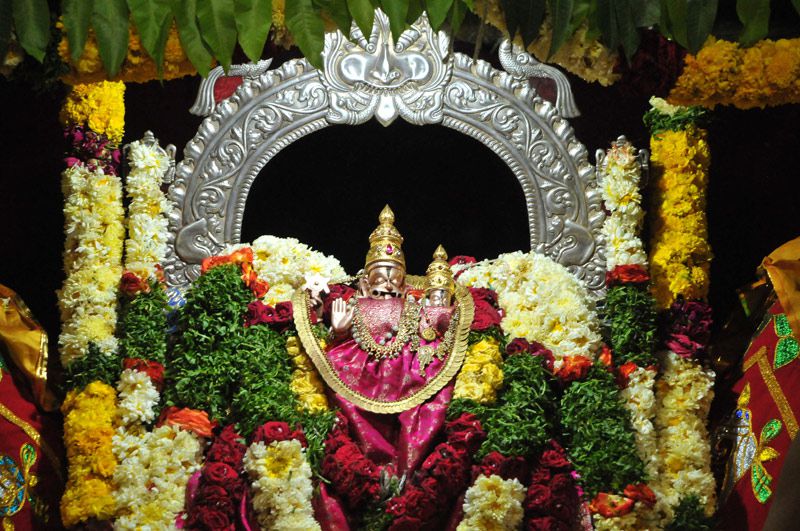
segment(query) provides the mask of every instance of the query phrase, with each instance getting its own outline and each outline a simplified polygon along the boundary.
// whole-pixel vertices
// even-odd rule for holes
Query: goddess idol
[[[320,311],[320,301],[307,291],[300,290],[294,294],[294,319],[302,343],[319,372],[332,391],[332,399],[347,419],[353,436],[366,456],[397,477],[409,476],[418,468],[422,459],[430,450],[434,439],[444,424],[446,409],[453,392],[453,378],[463,362],[474,309],[469,291],[453,282],[445,251],[439,246],[426,277],[407,276],[402,236],[394,225],[394,214],[387,205],[380,214],[378,226],[369,237],[370,246],[363,271],[358,278],[357,289],[352,296],[335,298],[331,303],[329,315],[333,341],[323,350],[312,331],[312,313]]]

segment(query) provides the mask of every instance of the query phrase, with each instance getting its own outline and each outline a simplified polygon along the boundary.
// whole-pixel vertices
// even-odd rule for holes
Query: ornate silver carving
[[[451,78],[452,63],[447,61],[449,40],[445,32],[433,32],[425,14],[398,38],[398,42],[394,44],[387,16],[378,8],[375,12],[375,23],[368,41],[354,22],[351,31],[352,41],[339,31],[327,34],[325,38],[323,82],[328,90],[330,99],[330,108],[326,117],[330,123],[355,125],[366,122],[374,116],[384,126],[391,124],[399,115],[409,122],[418,125],[438,123],[442,120],[442,90]]]
[[[216,105],[214,94],[214,87],[219,78],[227,76],[240,76],[247,79],[252,79],[256,78],[267,71],[273,59],[268,59],[260,60],[256,63],[250,63],[238,65],[231,65],[228,74],[225,74],[222,66],[218,66],[212,69],[206,78],[202,80],[195,102],[189,111],[198,116],[207,116],[212,113]]]
[[[198,276],[201,259],[219,252],[228,243],[238,243],[247,194],[260,169],[281,149],[298,138],[334,123],[359,124],[374,116],[385,125],[399,116],[414,124],[441,123],[481,141],[501,157],[519,179],[527,203],[531,248],[555,259],[585,281],[588,287],[599,292],[604,285],[605,263],[601,231],[604,215],[593,166],[589,163],[586,148],[577,140],[571,127],[553,105],[537,96],[526,80],[495,69],[484,61],[475,61],[462,54],[447,55],[448,39],[443,33],[434,33],[424,15],[393,44],[386,16],[376,10],[376,22],[368,42],[355,27],[351,43],[339,32],[327,35],[324,55],[325,73],[315,70],[304,59],[291,61],[277,69],[265,71],[253,79],[245,79],[234,95],[216,106],[187,145],[168,196],[177,206],[170,223],[171,238],[165,269],[168,285],[184,287]],[[200,92],[209,90],[204,83]]]
[[[528,79],[532,77],[552,79],[555,83],[557,96],[556,106],[561,116],[568,118],[580,116],[580,112],[575,102],[568,79],[561,71],[554,67],[540,62],[532,55],[527,53],[518,45],[505,38],[501,43],[498,52],[499,59],[505,71],[516,77]]]

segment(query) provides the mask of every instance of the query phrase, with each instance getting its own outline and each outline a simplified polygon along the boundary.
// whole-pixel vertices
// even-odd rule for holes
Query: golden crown
[[[426,273],[426,292],[439,289],[445,290],[452,295],[455,290],[455,284],[451,268],[447,261],[448,256],[442,245],[439,245],[433,254],[434,261],[428,266]]]
[[[380,223],[376,229],[374,229],[369,238],[370,248],[366,257],[365,268],[369,269],[371,265],[380,262],[389,262],[397,264],[401,266],[405,269],[405,259],[401,246],[404,239],[394,225],[394,215],[390,207],[387,204],[380,213],[379,218]]]

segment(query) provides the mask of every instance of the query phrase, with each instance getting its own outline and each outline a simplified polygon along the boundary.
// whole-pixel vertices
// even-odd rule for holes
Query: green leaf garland
[[[12,0],[13,18],[17,37],[22,48],[39,62],[43,62],[50,36],[50,15],[47,0]]]
[[[70,55],[73,61],[78,61],[83,51],[86,41],[88,35],[89,23],[92,10],[92,0],[63,0],[62,4],[63,20],[64,29],[68,39],[70,50]]]
[[[139,358],[164,364],[166,360],[167,346],[166,330],[167,326],[167,317],[166,312],[168,308],[166,293],[162,286],[156,282],[152,282],[150,291],[146,293],[140,293],[132,299],[124,302],[122,308],[118,323],[118,330],[121,358]]]
[[[312,65],[318,68],[322,68],[322,59],[321,55],[324,45],[324,27],[321,17],[314,7],[311,0],[293,0],[286,3],[285,14],[286,25],[306,58]]]
[[[229,0],[199,0],[196,5],[196,16],[203,39],[226,72],[230,66],[237,38],[234,9],[233,3]]]
[[[665,527],[665,531],[711,531],[713,528],[713,519],[706,516],[698,497],[695,495],[689,495],[680,499],[678,506],[674,509],[674,519]]]
[[[173,19],[168,0],[127,0],[132,16],[140,37],[142,45],[148,54],[152,57],[157,69],[160,77],[163,71],[164,50],[166,42]]]
[[[128,48],[128,22],[129,12],[125,0],[107,0],[103,2],[95,2],[93,7],[91,24],[95,32],[100,57],[108,77],[112,78],[117,75],[122,64],[126,57]]]
[[[196,12],[197,0],[170,0],[171,9],[175,18],[181,45],[188,58],[201,75],[205,77],[210,70],[213,59],[212,55],[203,41],[197,21]]]
[[[257,62],[261,58],[263,51],[272,22],[272,0],[235,0],[234,4],[236,25],[239,43],[243,51],[252,62]]]
[[[614,363],[618,366],[628,362],[633,362],[642,367],[653,365],[657,362],[654,353],[657,330],[657,313],[654,299],[647,290],[633,285],[617,285],[608,290],[605,305],[605,320],[609,335],[611,347],[614,354]]]
[[[122,359],[116,354],[103,354],[94,343],[90,343],[85,356],[76,359],[64,368],[65,390],[80,390],[93,381],[100,381],[114,387],[122,370]]]

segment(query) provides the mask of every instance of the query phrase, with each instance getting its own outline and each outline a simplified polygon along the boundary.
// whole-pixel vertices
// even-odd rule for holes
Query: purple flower
[[[704,354],[710,338],[712,319],[712,311],[710,305],[701,301],[689,301],[682,299],[678,299],[672,305],[665,316],[664,331],[664,343],[666,347],[681,357],[687,358]]]

